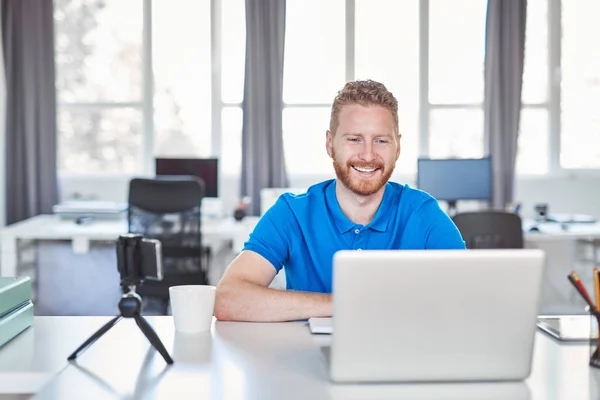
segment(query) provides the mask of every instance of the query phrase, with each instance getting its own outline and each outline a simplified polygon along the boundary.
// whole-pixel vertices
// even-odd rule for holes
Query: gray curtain
[[[513,201],[514,191],[515,168],[521,104],[522,77],[523,73],[527,0],[488,0],[487,10],[485,54],[485,87],[484,108],[486,152],[491,156],[493,171],[493,197],[492,208],[503,209],[509,203]]]
[[[1,0],[3,52],[6,78],[6,161],[4,170],[6,175],[6,220],[8,224],[22,220],[41,213],[51,213],[52,206],[58,202],[56,162],[56,109],[54,53],[53,0]]]
[[[284,57],[285,19],[286,0],[246,0],[246,55],[243,112],[242,147],[241,194],[252,198],[248,214],[258,215],[260,211],[260,192],[263,187],[288,187],[283,148],[282,124],[283,61]]]

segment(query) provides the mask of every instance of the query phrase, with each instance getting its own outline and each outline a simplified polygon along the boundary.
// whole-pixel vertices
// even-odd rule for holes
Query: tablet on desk
[[[598,338],[598,331],[597,324],[592,322],[590,315],[574,315],[572,316],[550,316],[540,317],[537,324],[540,329],[556,339],[562,341],[587,341]]]

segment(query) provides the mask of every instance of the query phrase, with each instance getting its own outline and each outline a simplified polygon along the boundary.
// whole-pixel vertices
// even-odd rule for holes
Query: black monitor
[[[417,182],[418,188],[430,194],[438,200],[446,201],[451,209],[455,210],[457,200],[483,200],[490,201],[492,197],[492,169],[490,156],[476,159],[440,159],[422,158],[418,159]]]
[[[155,158],[155,170],[156,176],[166,176],[189,175],[199,177],[204,181],[205,187],[205,197],[218,197],[218,158]]]

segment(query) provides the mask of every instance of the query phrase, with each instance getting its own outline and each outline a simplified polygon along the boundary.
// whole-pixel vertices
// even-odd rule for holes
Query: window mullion
[[[154,155],[154,132],[153,99],[154,92],[153,83],[152,52],[152,0],[144,0],[143,5],[143,28],[142,49],[143,69],[142,74],[143,78],[142,95],[143,129],[142,171],[147,174],[154,174],[154,165],[153,161]]]
[[[346,43],[345,50],[345,65],[346,81],[353,81],[355,78],[355,29],[356,25],[355,20],[355,0],[346,0],[345,21],[346,32],[345,39]]]
[[[549,39],[548,43],[549,47],[548,73],[549,97],[549,164],[548,169],[551,174],[561,173],[562,169],[560,162],[561,132],[561,60],[561,0],[548,0],[548,25]]]
[[[211,0],[211,72],[211,123],[212,127],[211,134],[211,151],[213,156],[221,157],[222,121],[221,117],[224,106],[222,99],[222,69],[221,65],[222,61],[222,7],[221,0]]]
[[[419,100],[419,157],[427,157],[429,153],[429,117],[430,107],[428,95],[429,84],[429,0],[420,0],[419,17]]]

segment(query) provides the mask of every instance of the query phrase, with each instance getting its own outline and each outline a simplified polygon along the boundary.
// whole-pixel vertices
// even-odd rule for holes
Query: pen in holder
[[[590,338],[589,342],[590,350],[590,358],[589,365],[594,368],[600,368],[600,357],[599,353],[600,345],[600,336],[598,332],[598,329],[600,325],[600,313],[599,309],[600,303],[600,276],[598,268],[594,268],[593,272],[594,292],[597,306],[595,306],[593,301],[578,275],[575,271],[571,272],[567,277],[570,282],[586,303],[587,305],[586,309],[590,314]]]
[[[593,309],[589,307],[587,307],[590,314],[590,338],[589,342],[590,350],[590,357],[589,366],[596,368],[600,368],[600,357],[598,353],[600,346],[600,337],[598,333],[598,327],[600,324],[600,313]]]

